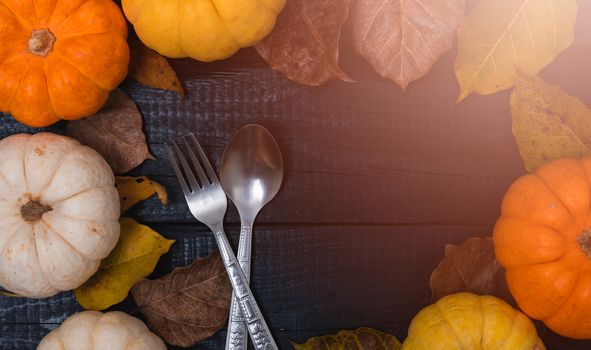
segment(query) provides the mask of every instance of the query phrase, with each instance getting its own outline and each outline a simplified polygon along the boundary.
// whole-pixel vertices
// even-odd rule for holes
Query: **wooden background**
[[[145,162],[131,174],[148,176],[165,185],[170,194],[170,205],[164,209],[154,198],[132,209],[129,214],[176,241],[169,253],[161,259],[153,278],[215,250],[212,234],[191,218],[161,146],[192,131],[197,134],[211,159],[218,163],[224,147],[234,132],[247,123],[261,123],[274,134],[283,152],[286,167],[285,182],[277,198],[262,210],[255,227],[253,288],[281,349],[290,349],[289,340],[302,341],[309,337],[367,325],[391,333],[404,340],[411,317],[430,302],[429,275],[443,256],[445,243],[460,243],[470,236],[490,234],[499,212],[501,197],[511,182],[525,172],[511,132],[508,91],[490,96],[473,96],[455,106],[459,89],[452,70],[456,49],[443,56],[426,78],[412,84],[406,92],[374,73],[370,66],[354,53],[345,32],[341,55],[342,66],[358,83],[331,82],[316,88],[301,86],[272,71],[252,49],[243,50],[227,61],[205,64],[190,60],[172,60],[187,91],[186,99],[127,80],[121,87],[140,106],[151,150],[159,160]],[[71,293],[63,293],[52,298],[40,300],[0,297],[0,349],[34,349],[42,337],[73,313],[80,310]],[[576,43],[541,74],[548,82],[559,85],[591,107],[591,30],[589,1],[580,3]],[[564,339],[540,328],[548,349],[590,349],[591,343]],[[0,120],[0,137],[22,132],[35,132],[4,115]],[[191,349],[223,349],[225,330]],[[236,244],[239,218],[231,206],[225,227]],[[131,299],[113,308],[135,312]],[[49,129],[55,132],[63,132],[64,122]]]

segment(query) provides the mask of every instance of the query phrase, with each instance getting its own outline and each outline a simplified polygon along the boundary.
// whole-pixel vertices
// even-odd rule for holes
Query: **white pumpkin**
[[[103,313],[96,311],[87,311],[75,314],[66,320],[62,325],[45,336],[38,346],[37,350],[122,350],[167,350],[164,342],[147,328],[141,320],[118,311]]]
[[[120,206],[113,173],[104,159],[95,151],[70,138],[50,133],[40,133],[35,135],[21,134],[8,137],[0,141],[0,283],[3,288],[24,296],[38,298],[51,296],[59,292],[76,288],[96,272],[102,259],[108,255],[118,240],[120,227],[118,221]]]

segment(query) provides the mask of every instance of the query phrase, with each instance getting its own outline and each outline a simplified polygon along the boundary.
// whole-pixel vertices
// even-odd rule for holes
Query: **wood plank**
[[[470,102],[451,110],[456,95],[438,80],[425,89],[416,89],[405,96],[385,80],[371,81],[357,85],[336,83],[325,88],[313,89],[295,84],[267,69],[219,77],[209,76],[208,81],[192,80],[188,100],[182,101],[173,94],[147,89],[135,83],[125,84],[125,89],[138,104],[144,116],[152,150],[160,160],[147,162],[132,173],[145,174],[163,182],[172,192],[171,208],[163,210],[158,206],[136,213],[144,221],[188,221],[187,212],[163,153],[162,144],[178,138],[188,131],[195,131],[200,137],[212,159],[219,159],[224,145],[239,127],[250,122],[257,122],[267,126],[277,137],[286,159],[285,185],[275,202],[261,214],[260,222],[277,223],[436,223],[451,222],[489,224],[496,218],[501,197],[510,182],[524,171],[511,136],[506,104],[494,103],[483,113],[474,114]],[[8,122],[2,136],[23,128]],[[228,220],[236,223],[237,215],[231,215]]]
[[[310,88],[297,85],[267,69],[251,69],[247,71],[218,74],[213,73],[189,81],[189,95],[184,102],[172,94],[143,89],[135,84],[127,84],[126,89],[138,104],[145,118],[152,150],[161,161],[148,162],[134,173],[146,174],[173,186],[172,209],[165,212],[158,207],[135,213],[146,221],[187,221],[186,212],[174,181],[164,179],[172,174],[166,162],[161,145],[192,131],[200,137],[211,159],[218,160],[227,141],[240,126],[253,122],[267,126],[277,138],[286,159],[285,186],[274,203],[261,214],[261,223],[414,223],[453,222],[489,224],[496,218],[501,197],[510,182],[524,171],[511,135],[506,94],[453,108],[456,93],[448,87],[452,74],[441,80],[435,73],[422,88],[409,91],[406,95],[386,80],[372,80],[354,84],[333,83],[321,88]],[[236,215],[231,215],[228,220],[237,222]]]
[[[524,172],[512,135],[507,92],[489,96],[472,96],[458,106],[454,104],[459,89],[453,75],[454,49],[444,56],[424,79],[412,84],[405,93],[392,83],[378,77],[364,60],[354,54],[344,35],[341,64],[359,83],[332,82],[317,88],[303,87],[270,70],[251,48],[228,60],[207,65],[190,60],[172,60],[188,92],[184,101],[174,94],[150,89],[128,80],[122,87],[137,102],[144,117],[150,147],[160,160],[144,163],[132,174],[145,174],[163,183],[171,193],[171,205],[164,209],[154,200],[141,204],[128,213],[178,241],[170,253],[162,259],[153,277],[159,276],[215,249],[212,237],[200,225],[184,225],[192,221],[163,155],[163,144],[192,130],[199,136],[211,158],[217,161],[229,137],[241,126],[252,121],[266,125],[277,138],[286,158],[285,185],[276,200],[262,211],[256,236],[253,285],[281,346],[289,349],[288,339],[304,340],[311,335],[334,333],[337,329],[370,326],[391,332],[403,339],[409,320],[429,299],[428,276],[442,256],[446,242],[458,243],[471,236],[489,233],[498,213],[501,197],[510,182]],[[37,300],[0,297],[0,349],[34,349],[39,338],[80,308],[68,292],[50,299]],[[544,80],[562,87],[591,106],[591,90],[585,77],[591,75],[591,23],[580,16],[575,43],[542,73]],[[568,340],[549,333],[542,334],[550,349],[590,349],[591,343]],[[0,137],[22,132],[38,132],[2,115]],[[224,331],[193,349],[219,349],[224,345]],[[128,300],[114,308],[134,312],[134,303]],[[580,14],[590,14],[591,2],[579,2]],[[65,122],[47,129],[62,133]],[[236,211],[229,212],[228,222],[237,223]],[[236,242],[236,225],[231,230]]]
[[[152,150],[160,160],[147,162],[133,173],[151,176],[165,183],[172,192],[171,210],[163,210],[158,206],[136,213],[145,221],[187,221],[187,214],[178,187],[170,177],[171,171],[164,157],[162,144],[178,138],[190,130],[197,133],[213,160],[219,159],[224,145],[239,127],[250,122],[258,122],[268,127],[276,136],[286,158],[285,186],[274,203],[260,215],[261,222],[328,223],[418,223],[451,222],[488,224],[496,218],[501,197],[511,180],[523,172],[510,131],[507,105],[491,99],[483,113],[469,102],[452,109],[455,93],[447,87],[449,80],[440,80],[435,74],[424,88],[410,91],[405,95],[386,80],[373,80],[356,84],[333,83],[321,88],[302,87],[265,68],[219,75],[210,74],[202,79],[191,80],[187,100],[182,100],[174,94],[148,89],[136,83],[125,83],[124,88],[137,103],[143,114]],[[1,132],[2,136],[27,129],[7,120]],[[228,218],[235,223],[238,218],[234,215]]]
[[[37,345],[44,336],[58,325],[38,324],[2,324],[0,327],[0,348],[8,350],[35,350]],[[280,349],[292,349],[290,341],[303,342],[310,337],[331,334],[335,334],[340,329],[324,329],[322,330],[302,330],[295,332],[288,332],[280,330],[274,332]],[[588,350],[590,345],[588,341],[578,341],[564,338],[554,335],[548,335],[543,337],[547,349],[558,350]],[[168,346],[168,350],[183,350],[181,349],[196,350],[223,349],[226,335],[225,330],[218,332],[212,337],[190,348],[183,348]],[[401,329],[399,330],[389,330],[393,334],[404,334],[405,330]],[[399,339],[404,340],[403,336],[398,335]],[[380,329],[383,331],[389,331],[384,329]]]
[[[200,70],[201,65],[182,60],[178,67],[181,75],[186,75],[190,89],[188,101],[177,101],[174,95],[162,93],[165,105],[173,105],[164,122],[167,126],[150,131],[153,151],[161,159],[164,155],[159,142],[178,137],[188,130],[195,130],[206,145],[210,158],[219,159],[225,144],[233,132],[246,123],[257,122],[267,126],[276,136],[285,154],[287,171],[285,187],[273,204],[261,213],[261,222],[368,223],[413,223],[454,222],[488,224],[496,219],[501,197],[511,181],[524,172],[512,135],[507,92],[486,96],[473,96],[454,107],[458,87],[453,74],[454,51],[444,56],[428,76],[413,84],[405,94],[390,82],[379,78],[365,66],[357,65],[359,84],[330,83],[318,88],[302,87],[254,63],[247,69],[242,69],[233,62],[224,72]],[[561,84],[567,91],[591,106],[591,92],[579,75],[591,75],[591,67],[583,63],[590,51],[588,46],[576,45],[564,53],[542,75],[548,82]],[[137,94],[132,84],[129,91],[142,104],[150,125],[158,125],[164,117],[148,91],[142,90]],[[163,221],[183,221],[188,219],[174,208],[168,214],[157,207],[148,207],[134,213],[146,220]],[[139,171],[164,178],[170,171],[166,164],[148,161]],[[166,130],[166,136],[159,138],[160,129]],[[229,221],[237,221],[236,215],[229,215]],[[248,56],[246,61],[254,62],[257,58]],[[169,187],[178,192],[173,180]]]
[[[37,345],[45,335],[58,325],[20,324],[5,324],[0,326],[0,348],[7,350],[35,350]],[[332,334],[340,331],[336,329],[332,330],[320,330],[312,331],[306,330],[298,331],[296,335],[281,330],[274,332],[277,337],[277,342],[280,349],[292,349],[290,339],[302,342],[310,337],[327,334]],[[168,350],[200,350],[223,349],[225,345],[226,330],[223,330],[218,332],[210,338],[194,346],[187,348],[168,346]]]
[[[442,257],[446,243],[460,243],[468,237],[490,233],[491,226],[375,226],[357,227],[329,226],[307,227],[260,227],[256,229],[254,246],[253,287],[268,321],[280,343],[287,346],[289,339],[302,341],[311,335],[327,334],[339,329],[353,329],[364,325],[390,332],[403,339],[409,322],[418,311],[429,303],[430,293],[428,282],[429,274]],[[55,297],[40,300],[0,297],[0,330],[13,336],[0,338],[0,348],[13,349],[32,349],[29,339],[38,339],[45,333],[33,326],[26,337],[15,330],[37,324],[47,331],[73,313],[80,310],[71,293],[63,293]],[[197,257],[206,255],[213,251],[215,244],[211,234],[199,226],[161,224],[152,226],[166,236],[177,240],[170,252],[162,258],[152,278],[165,274],[176,266],[184,266]],[[545,333],[545,337],[554,344],[550,349],[565,349],[574,344],[550,333]],[[129,299],[113,308],[139,316],[135,304]],[[218,348],[224,336],[222,331],[216,338],[195,349]],[[229,227],[233,240],[237,239],[237,227]],[[591,347],[591,342],[581,343]]]
[[[0,326],[0,348],[7,350],[35,350],[38,344],[44,336],[57,326],[53,324],[4,324]],[[195,350],[218,349],[223,349],[225,345],[225,339],[226,335],[225,331],[220,331],[210,338],[193,347],[187,348],[182,348],[169,346],[168,349],[173,350],[188,349]],[[290,348],[289,340],[279,344],[283,350]],[[286,336],[281,339],[288,339]]]
[[[395,325],[406,325],[418,310],[429,302],[428,278],[431,271],[443,255],[444,247],[448,242],[458,243],[470,236],[489,233],[491,227],[475,226],[375,226],[359,227],[329,226],[307,227],[256,227],[253,257],[253,288],[272,329],[291,331],[356,328],[366,326],[389,329]],[[62,322],[69,315],[80,310],[71,293],[63,293],[55,297],[38,300],[19,298],[0,297],[0,324],[53,324]],[[185,266],[197,257],[204,256],[215,250],[214,236],[198,225],[160,225],[151,226],[167,237],[177,240],[169,253],[161,259],[153,277],[161,276],[177,266]],[[115,308],[133,313],[137,312],[132,301],[128,300]],[[238,227],[228,227],[232,240],[236,243]]]
[[[54,324],[12,324],[0,323],[0,348],[6,350],[35,350],[38,344],[43,337],[57,326]]]
[[[56,327],[56,325],[36,324],[2,324],[0,327],[0,348],[8,350],[35,350],[38,343],[49,331]],[[310,337],[329,334],[334,334],[340,330],[336,329],[326,329],[324,330],[301,330],[294,334],[293,332],[278,331],[274,332],[280,349],[291,349],[290,339],[301,343]],[[566,339],[555,335],[548,335],[543,337],[547,349],[558,350],[588,350],[590,345],[589,341],[578,341],[570,339]],[[169,346],[168,350],[179,350],[183,349],[196,350],[223,349],[226,335],[225,331],[220,331],[210,338],[190,348],[182,348]],[[398,332],[390,330],[394,334],[400,333],[404,334],[404,329]],[[381,331],[388,331],[382,328]],[[404,340],[400,335],[399,339]]]

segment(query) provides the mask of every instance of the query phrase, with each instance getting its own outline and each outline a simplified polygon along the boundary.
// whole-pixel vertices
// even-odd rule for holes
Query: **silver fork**
[[[192,169],[177,144],[173,142],[173,149],[184,171],[184,176],[169,146],[165,145],[168,156],[182,189],[192,215],[198,220],[208,226],[213,232],[235,294],[239,300],[239,305],[244,315],[248,331],[256,349],[265,350],[278,350],[277,346],[259,308],[250,288],[247,280],[231,248],[223,229],[223,220],[227,207],[227,199],[215,172],[194,135],[190,133],[190,137],[184,137],[187,153],[194,168]],[[190,140],[194,144],[202,164],[195,155],[190,146]],[[198,182],[193,170],[197,172]]]

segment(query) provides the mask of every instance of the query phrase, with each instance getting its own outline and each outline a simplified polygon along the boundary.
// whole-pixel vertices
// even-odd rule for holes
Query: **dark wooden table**
[[[302,341],[309,337],[367,325],[391,333],[403,339],[412,316],[430,302],[429,275],[443,256],[445,243],[459,243],[471,236],[490,234],[499,212],[501,198],[511,182],[525,172],[511,132],[508,91],[486,97],[474,96],[455,106],[459,89],[452,70],[456,49],[443,56],[427,77],[413,84],[404,93],[392,82],[379,78],[365,62],[353,53],[344,36],[341,65],[359,82],[355,83],[332,82],[316,88],[301,86],[272,71],[250,48],[223,62],[204,64],[189,60],[172,61],[187,91],[186,99],[127,80],[121,87],[140,107],[151,149],[159,160],[148,161],[131,173],[146,175],[165,185],[170,194],[170,205],[165,209],[154,199],[138,205],[129,214],[177,242],[158,264],[154,278],[212,252],[216,245],[210,232],[192,219],[163,153],[163,143],[192,131],[198,135],[210,157],[217,165],[226,143],[237,129],[250,122],[265,125],[276,137],[284,155],[286,168],[285,183],[277,198],[262,211],[255,226],[252,285],[281,349],[290,349],[289,340]],[[40,300],[0,297],[0,349],[34,349],[41,338],[71,314],[81,310],[70,292]],[[591,25],[588,20],[591,7],[587,2],[580,2],[580,14],[576,43],[541,74],[548,82],[559,85],[591,107]],[[591,343],[567,340],[541,329],[548,349],[591,349]],[[5,116],[1,118],[0,137],[23,132],[36,132]],[[225,329],[192,349],[224,349]],[[227,216],[227,230],[236,244],[239,220],[233,206]],[[112,309],[135,310],[130,299]],[[48,129],[63,133],[64,123]]]

